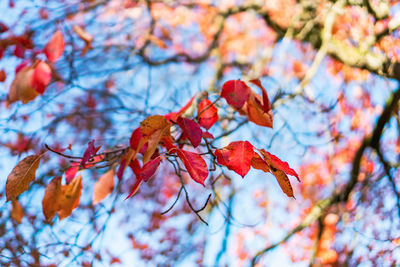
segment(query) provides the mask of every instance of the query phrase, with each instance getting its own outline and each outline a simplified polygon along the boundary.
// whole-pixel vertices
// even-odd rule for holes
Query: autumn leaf
[[[94,190],[92,200],[93,205],[95,205],[99,203],[100,202],[112,192],[114,188],[114,169],[111,169],[107,171],[107,172],[100,176],[100,177],[94,186]]]
[[[282,190],[288,197],[292,197],[295,198],[293,193],[293,189],[291,185],[290,181],[285,173],[281,170],[271,169],[271,170],[273,174],[276,178]]]
[[[244,177],[248,172],[250,170],[252,159],[255,153],[253,149],[253,145],[252,145],[247,141],[235,141],[237,142],[232,142],[227,146],[222,149],[216,149],[215,153],[218,163],[225,166],[229,169]]]
[[[162,159],[159,157],[152,160],[151,160],[145,164],[144,165],[141,169],[139,175],[140,179],[141,179],[145,182],[146,182],[152,178],[157,170],[160,164]]]
[[[159,115],[154,115],[147,118],[141,122],[140,130],[143,137],[143,142],[148,141],[148,148],[146,152],[143,157],[143,163],[146,164],[154,153],[159,143],[164,136],[170,136],[170,129],[171,125],[169,121],[163,116]]]
[[[234,108],[238,109],[242,108],[246,101],[248,100],[250,92],[250,88],[242,81],[238,80],[231,80],[226,82],[225,82],[222,88],[221,97],[225,98],[227,100],[228,104],[234,107]]]
[[[15,77],[10,87],[8,98],[9,103],[15,102],[19,100],[24,104],[28,103],[34,99],[38,96],[38,92],[32,88],[31,84],[31,80],[34,72],[34,68],[25,65],[17,72]]]
[[[204,137],[202,138],[211,139],[215,139],[215,138],[212,134],[207,131],[204,131],[202,136]]]
[[[136,194],[141,185],[143,181],[141,177],[140,178],[141,167],[139,161],[136,159],[135,159],[130,162],[129,166],[132,170],[135,175],[136,179],[136,181],[131,190],[129,194],[125,199],[126,199],[130,198]]]
[[[287,162],[281,161],[279,158],[272,154],[268,152],[263,149],[262,149],[260,150],[259,150],[263,156],[265,161],[269,164],[268,165],[274,169],[282,170],[284,172],[288,175],[290,175],[296,177],[299,182],[301,182],[299,177],[295,170],[292,169]]]
[[[53,178],[47,186],[45,192],[42,202],[42,210],[44,215],[46,219],[46,221],[50,222],[56,214],[57,212],[60,208],[60,201],[62,197],[62,193],[61,176],[60,176]]]
[[[181,108],[178,112],[171,112],[166,115],[165,114],[165,118],[170,121],[175,122],[177,121],[178,117],[182,116],[192,105],[193,101],[195,97],[193,96],[185,106]]]
[[[95,141],[93,140],[88,143],[88,147],[85,151],[82,158],[81,165],[81,166],[85,168],[86,166],[86,164],[89,160],[91,158],[97,153],[101,146],[95,147],[94,144]]]
[[[247,115],[249,119],[249,121],[253,122],[258,125],[272,128],[273,126],[273,114],[271,108],[267,111],[264,110],[264,104],[261,104],[260,100],[258,95],[257,95],[253,92],[251,92],[248,100],[245,106],[246,109],[247,107]]]
[[[6,195],[7,201],[11,200],[15,200],[18,196],[29,188],[29,184],[35,179],[35,173],[39,165],[42,155],[32,155],[25,158],[17,164],[9,175],[7,179],[6,186]]]
[[[198,183],[202,184],[204,187],[204,182],[208,176],[208,169],[206,163],[202,157],[197,153],[192,152],[179,149],[177,151],[178,158],[179,157],[184,164],[192,179]]]
[[[269,100],[268,95],[265,88],[262,85],[260,80],[258,79],[254,79],[249,81],[259,87],[262,91],[263,100],[263,104],[262,108],[264,112],[268,113],[271,109],[271,105]]]
[[[182,130],[184,134],[184,136],[188,138],[191,143],[195,148],[201,143],[202,137],[202,131],[199,125],[191,119],[179,117],[177,121],[178,124]]]
[[[71,167],[66,170],[65,173],[66,183],[69,184],[75,177],[80,167],[80,163],[76,162],[77,163],[73,163]]]
[[[62,55],[64,51],[65,46],[65,42],[62,34],[60,30],[56,31],[58,32],[55,32],[49,41],[44,48],[43,52],[44,52],[47,58],[50,62],[54,62],[58,60]]]
[[[30,84],[32,88],[38,92],[38,93],[43,94],[44,91],[46,87],[49,83],[51,79],[51,70],[50,66],[46,63],[42,61],[38,62],[40,63],[37,63],[32,76],[31,78],[31,82]]]
[[[75,178],[74,178],[70,184],[63,186],[62,187],[62,196],[60,199],[60,208],[57,213],[59,217],[60,220],[62,220],[70,215],[75,208],[79,205],[82,188],[82,178],[83,177],[79,176]]]
[[[12,203],[12,209],[10,215],[10,216],[15,222],[20,223],[22,222],[22,219],[24,215],[24,212],[22,207],[18,201],[19,200],[13,200]]]
[[[263,160],[259,154],[255,153],[252,159],[251,160],[251,166],[256,169],[261,170],[265,172],[269,172],[270,170],[269,165]]]
[[[207,130],[209,130],[218,120],[218,109],[212,103],[209,99],[205,98],[199,103],[198,110],[198,120],[200,125]]]
[[[5,71],[4,70],[3,68],[0,72],[0,82],[4,82],[6,80],[7,76]]]

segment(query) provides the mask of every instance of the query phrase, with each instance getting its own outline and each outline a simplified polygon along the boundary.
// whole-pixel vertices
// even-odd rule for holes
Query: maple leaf
[[[180,149],[176,150],[178,156],[184,164],[192,179],[198,183],[202,184],[205,187],[204,182],[208,176],[208,169],[206,163],[200,154]]]
[[[255,153],[253,149],[253,145],[247,141],[235,141],[237,142],[232,142],[227,146],[222,149],[218,149],[214,152],[217,158],[217,162],[222,165],[242,176],[242,178],[247,174],[250,169],[253,157]]]
[[[113,191],[114,187],[114,169],[111,169],[102,175],[101,175],[97,182],[95,183],[94,188],[92,200],[93,205],[95,205],[99,203]]]
[[[62,34],[60,30],[56,31],[58,32],[55,32],[49,41],[44,48],[43,52],[44,52],[47,58],[50,62],[54,62],[58,60],[60,58],[64,51],[65,46],[65,42]]]
[[[233,106],[234,108],[238,109],[242,108],[246,101],[248,100],[250,92],[250,88],[242,81],[238,80],[232,80],[225,82],[222,88],[221,97],[225,98],[229,105]]]
[[[207,130],[209,130],[218,120],[218,109],[212,103],[209,99],[205,98],[199,103],[198,110],[198,120],[200,125]]]
[[[152,178],[157,170],[161,162],[162,158],[158,157],[152,160],[151,160],[145,164],[143,166],[140,171],[138,176],[141,177],[139,178],[145,182],[146,182]]]
[[[50,66],[46,63],[42,61],[38,62],[40,63],[37,63],[32,76],[30,86],[39,93],[43,94],[46,87],[49,83],[51,79],[51,70]]]
[[[86,168],[86,164],[90,159],[91,158],[98,152],[101,146],[95,147],[94,144],[95,141],[93,140],[88,143],[88,147],[85,151],[82,158],[81,165],[84,168]]]
[[[70,184],[63,186],[62,187],[62,195],[59,200],[60,208],[57,212],[59,219],[62,220],[70,215],[75,208],[79,205],[81,195],[82,187],[82,176],[77,176],[79,177],[74,178]]]
[[[60,176],[53,178],[47,186],[45,192],[44,196],[42,200],[42,210],[44,215],[46,219],[46,221],[50,222],[56,214],[57,212],[60,208],[60,200],[62,196],[62,193],[61,176]]]
[[[24,212],[22,207],[18,201],[17,200],[13,200],[12,203],[12,209],[10,215],[10,216],[15,222],[20,223],[22,222],[22,219],[24,215]]]
[[[11,200],[15,200],[18,196],[29,188],[29,184],[35,179],[35,173],[39,165],[42,155],[30,155],[25,158],[17,164],[9,175],[7,179],[6,186],[6,195],[7,201]]]
[[[191,143],[195,148],[201,143],[202,137],[202,131],[199,125],[191,119],[179,117],[177,121],[178,124],[182,130],[184,134],[184,136],[188,138]]]

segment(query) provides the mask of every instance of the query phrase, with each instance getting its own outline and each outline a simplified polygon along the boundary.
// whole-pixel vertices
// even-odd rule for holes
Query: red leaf
[[[211,101],[207,99],[203,99],[200,103],[198,107],[198,112],[199,124],[204,128],[208,130],[209,129],[218,121],[218,109],[213,105]]]
[[[117,171],[117,177],[120,181],[121,180],[126,166],[126,160],[125,158],[121,160],[121,163]]]
[[[4,82],[5,81],[7,76],[4,70],[2,69],[0,72],[0,82]]]
[[[65,46],[65,42],[62,34],[60,30],[58,30],[58,31],[54,33],[50,40],[46,45],[43,52],[44,52],[47,58],[50,62],[54,62],[58,60],[60,58],[64,51]]]
[[[94,140],[93,140],[88,143],[88,147],[85,151],[82,158],[81,164],[85,169],[85,166],[89,159],[93,157],[97,152],[100,148],[100,145],[99,147],[95,147],[94,144]]]
[[[130,147],[134,150],[136,150],[138,146],[139,142],[142,137],[142,135],[140,131],[140,127],[136,128],[132,133],[130,139]]]
[[[75,178],[76,174],[77,173],[79,169],[79,163],[77,163],[78,165],[72,166],[65,172],[66,183],[68,184]]]
[[[190,175],[194,181],[203,185],[204,187],[204,182],[208,176],[208,169],[206,163],[203,158],[199,154],[179,149],[178,148],[177,153],[178,157],[181,159]]]
[[[131,198],[134,194],[135,195],[143,181],[144,180],[142,180],[138,177],[137,176],[137,180],[136,182],[132,188],[130,193],[125,199]]]
[[[37,91],[38,93],[43,94],[44,91],[46,87],[49,83],[51,79],[51,69],[49,65],[42,61],[40,61],[36,66],[31,79],[30,83],[31,87]]]
[[[187,104],[183,107],[177,112],[171,112],[164,116],[169,120],[175,122],[178,120],[178,117],[182,116],[191,106],[194,99],[194,97],[192,97]]]
[[[207,131],[203,132],[203,138],[210,139],[215,139],[215,138],[212,134]]]
[[[271,110],[271,106],[266,90],[262,85],[260,80],[258,79],[254,79],[256,80],[251,80],[249,81],[259,87],[262,91],[263,101],[263,111],[267,113],[268,112]]]
[[[260,151],[264,157],[266,161],[269,165],[274,168],[282,171],[289,175],[295,176],[299,182],[301,182],[299,177],[295,170],[294,170],[291,168],[290,168],[288,163],[280,160],[279,158],[272,154],[271,154],[263,149]]]
[[[251,144],[247,141],[235,141],[237,142],[232,142],[224,148],[220,150],[216,149],[215,153],[218,163],[225,166],[229,169],[234,171],[243,177],[247,174],[250,169],[252,159],[255,153]]]
[[[25,49],[22,45],[18,44],[15,47],[14,51],[14,55],[19,58],[24,58],[25,54]]]
[[[242,81],[238,80],[230,80],[225,83],[222,88],[221,96],[223,97],[227,100],[228,104],[232,106],[237,109],[239,109],[243,107],[244,103],[248,100],[250,92],[250,88]]]
[[[1,22],[0,23],[0,33],[3,33],[9,30],[9,27],[5,24]]]
[[[193,147],[197,147],[201,142],[202,138],[202,131],[199,125],[191,119],[179,117],[177,121],[178,124],[182,130],[184,134],[189,140],[193,146]]]
[[[172,137],[170,136],[164,136],[162,139],[162,145],[167,149],[168,153],[172,153],[171,154],[176,152],[177,148],[172,142]]]
[[[140,171],[139,176],[144,182],[146,182],[153,177],[153,176],[157,170],[161,162],[161,158],[159,157],[150,161],[145,164],[144,165]]]
[[[138,177],[140,176],[141,167],[139,162],[136,158],[130,162],[129,166],[137,178]]]

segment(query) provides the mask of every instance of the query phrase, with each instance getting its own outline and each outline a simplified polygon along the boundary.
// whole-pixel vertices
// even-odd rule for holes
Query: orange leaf
[[[94,191],[93,195],[92,202],[94,205],[99,203],[100,202],[107,196],[111,193],[114,187],[114,171],[115,170],[111,169],[110,170],[103,174],[94,185]]]
[[[62,196],[60,200],[60,208],[57,213],[58,213],[59,219],[61,220],[69,216],[75,208],[79,205],[82,187],[82,178],[83,177],[79,176],[75,178],[74,178],[70,184],[63,186],[62,187]]]
[[[143,138],[140,140],[144,142],[148,139],[148,148],[143,157],[143,163],[146,164],[154,153],[161,139],[166,136],[170,136],[170,129],[171,125],[169,121],[163,116],[159,115],[154,115],[147,118],[143,121],[141,123],[140,131]],[[137,148],[140,150],[140,147]]]
[[[39,165],[40,161],[41,155],[32,155],[25,158],[17,164],[9,175],[7,179],[6,186],[6,196],[7,200],[15,200],[18,196],[29,188],[29,184],[35,179],[35,173]]]
[[[260,97],[253,92],[251,92],[248,100],[246,104],[247,108],[247,115],[250,121],[251,121],[258,125],[272,128],[273,126],[273,114],[271,109],[269,109],[266,113],[264,110],[264,104],[261,104],[260,99]]]
[[[42,207],[43,213],[47,221],[50,222],[60,208],[60,201],[62,197],[61,175],[52,179],[46,188],[44,196],[42,202]]]
[[[23,209],[22,208],[20,204],[17,200],[13,200],[15,201],[12,201],[12,208],[11,213],[10,215],[12,219],[18,223],[21,223],[22,219],[24,215]]]

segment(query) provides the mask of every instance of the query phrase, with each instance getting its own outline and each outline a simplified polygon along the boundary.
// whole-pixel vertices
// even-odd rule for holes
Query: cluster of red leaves
[[[257,149],[247,141],[236,141],[221,149],[212,149],[208,144],[207,139],[215,139],[208,131],[218,120],[218,109],[213,102],[206,98],[202,99],[197,108],[197,116],[189,119],[185,114],[194,104],[194,97],[187,104],[178,111],[164,115],[155,115],[146,117],[132,133],[126,153],[120,158],[120,164],[116,173],[117,178],[121,181],[126,167],[130,167],[135,176],[135,182],[127,198],[132,197],[139,189],[143,182],[147,182],[154,177],[162,162],[168,157],[179,158],[187,172],[194,181],[204,186],[210,171],[203,155],[211,155],[218,164],[226,167],[243,177],[248,173],[251,167],[267,172],[271,172],[276,178],[284,193],[290,197],[294,197],[293,190],[287,175],[293,175],[300,181],[296,172],[286,163],[263,149]],[[48,222],[57,214],[62,219],[69,216],[74,208],[78,206],[82,188],[82,177],[76,173],[81,169],[90,168],[105,158],[97,154],[100,148],[95,146],[93,140],[91,140],[80,161],[73,164],[65,173],[66,186],[61,184],[61,177],[54,178],[47,187],[43,201],[43,211]],[[272,114],[271,105],[265,89],[259,80],[250,81],[262,90],[262,97],[254,93],[247,84],[239,80],[225,82],[222,88],[221,96],[226,99],[229,104],[243,115],[247,115],[250,121],[263,126],[272,127]],[[17,165],[8,177],[6,189],[7,199],[15,201],[18,196],[29,188],[29,183],[35,179],[35,172],[39,165],[41,155],[34,155],[26,158]],[[114,167],[100,177],[94,187],[93,204],[98,203],[114,190]],[[62,41],[61,34],[55,34],[45,50],[49,61],[54,61],[61,56],[61,51],[57,49]],[[199,147],[203,140],[207,149],[207,153],[201,153]],[[193,147],[190,151],[183,146]],[[173,128],[174,135],[170,133]]]
[[[20,100],[24,105],[36,98],[39,94],[43,94],[52,77],[52,63],[56,62],[63,54],[65,45],[64,39],[61,31],[57,31],[51,38],[42,51],[47,57],[47,62],[40,60],[26,61],[17,66],[15,77],[10,87],[8,98],[8,103],[10,104]],[[1,79],[5,81],[5,73],[4,73]]]

